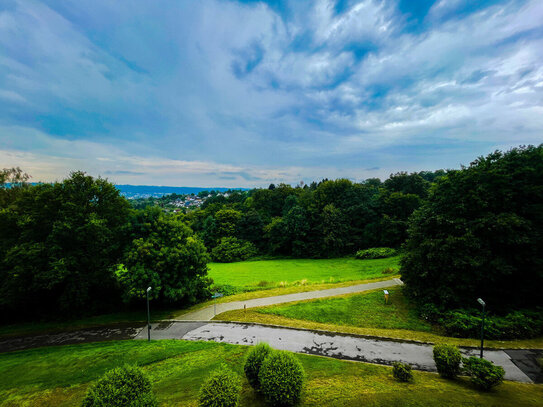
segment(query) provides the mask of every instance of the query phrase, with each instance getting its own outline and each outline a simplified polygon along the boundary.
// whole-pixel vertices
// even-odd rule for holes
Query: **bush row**
[[[459,374],[463,373],[469,376],[472,383],[481,390],[487,391],[496,386],[502,383],[505,372],[501,366],[497,366],[487,360],[473,356],[468,358],[462,357],[460,352],[457,347],[451,345],[444,344],[434,346],[433,353],[438,373],[443,377],[450,379],[456,378]]]
[[[262,343],[253,348],[248,354],[244,368],[247,379],[253,388],[265,398],[267,402],[274,406],[291,406],[296,404],[300,399],[305,374],[302,366],[298,359],[290,352],[273,350],[269,345]]]
[[[543,335],[543,308],[540,307],[534,310],[517,310],[509,313],[504,316],[488,315],[485,316],[485,338],[497,340],[522,339],[538,337]],[[419,313],[422,318],[432,323],[437,324],[443,328],[445,334],[448,336],[464,338],[478,338],[480,335],[481,324],[482,320],[480,311],[475,309],[459,309],[443,312],[433,305],[427,304],[419,309]]]
[[[378,248],[372,248],[358,251],[355,256],[358,259],[375,259],[391,257],[396,255],[397,251],[394,249],[386,247],[380,247]]]

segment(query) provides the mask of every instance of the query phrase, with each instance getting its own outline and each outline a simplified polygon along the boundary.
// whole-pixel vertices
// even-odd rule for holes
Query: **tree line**
[[[335,257],[352,254],[360,249],[378,246],[399,247],[406,239],[409,216],[418,208],[426,198],[432,184],[446,173],[443,169],[435,172],[395,173],[382,183],[379,179],[371,179],[358,183],[345,179],[329,180],[293,187],[287,184],[271,185],[266,189],[255,189],[248,191],[232,191],[228,197],[218,196],[206,200],[201,210],[187,213],[184,217],[193,230],[199,234],[216,261],[240,260],[251,254],[288,256],[310,258]]]
[[[76,315],[103,312],[142,300],[147,286],[153,286],[152,297],[162,304],[190,304],[209,297],[212,282],[207,276],[208,261],[234,261],[257,255],[287,256],[311,258],[351,255],[360,249],[375,247],[400,247],[403,253],[401,271],[409,298],[432,314],[441,314],[444,309],[472,307],[474,298],[481,297],[503,311],[543,305],[539,292],[543,279],[543,145],[516,148],[504,153],[498,151],[457,170],[394,174],[384,181],[372,179],[357,183],[346,179],[330,180],[295,187],[283,184],[207,198],[201,209],[186,213],[168,214],[155,205],[135,210],[110,182],[75,171],[62,183],[27,185],[28,176],[18,169],[0,170],[0,310],[5,316]]]

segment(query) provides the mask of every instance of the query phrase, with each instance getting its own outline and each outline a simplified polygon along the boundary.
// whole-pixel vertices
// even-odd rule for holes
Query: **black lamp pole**
[[[480,358],[483,358],[484,337],[484,332],[485,312],[485,307],[486,303],[480,298],[476,301],[478,301],[481,306],[482,304],[482,313],[481,332],[481,341]]]
[[[148,341],[150,341],[150,329],[151,331],[150,317],[149,298],[149,293],[151,289],[151,287],[148,287],[146,291],[147,305],[147,319],[148,337]]]

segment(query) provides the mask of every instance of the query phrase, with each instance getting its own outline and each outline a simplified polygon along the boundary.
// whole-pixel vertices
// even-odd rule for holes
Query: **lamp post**
[[[150,317],[149,298],[149,293],[151,289],[151,287],[148,287],[146,291],[147,305],[147,319],[148,337],[148,341],[150,341],[150,329],[151,331]]]
[[[483,354],[484,336],[484,332],[485,312],[485,307],[486,303],[480,298],[477,299],[478,303],[482,306],[482,313],[481,332],[481,341],[480,358],[483,358]]]

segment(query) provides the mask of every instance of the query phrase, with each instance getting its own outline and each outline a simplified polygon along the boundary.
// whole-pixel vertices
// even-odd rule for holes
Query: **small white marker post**
[[[383,290],[384,294],[385,304],[388,304],[389,297],[389,293],[388,290]]]

